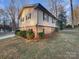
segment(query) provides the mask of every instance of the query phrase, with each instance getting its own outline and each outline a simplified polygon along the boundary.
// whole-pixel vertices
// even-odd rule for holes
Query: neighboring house
[[[45,34],[49,34],[55,31],[56,26],[57,28],[56,21],[57,21],[56,17],[52,15],[49,11],[40,4],[39,3],[37,4],[29,5],[24,7],[20,10],[19,17],[19,28],[20,30],[24,30],[33,29],[34,33],[35,33],[35,37],[37,37],[37,35],[39,32],[43,32],[44,30]]]
[[[73,11],[74,21],[74,25],[77,26],[79,25],[79,6],[75,7]]]

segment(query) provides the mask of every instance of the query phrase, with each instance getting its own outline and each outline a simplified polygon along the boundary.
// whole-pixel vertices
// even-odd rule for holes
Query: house
[[[74,18],[73,22],[74,26],[79,26],[79,6],[75,7],[73,11],[74,11],[73,14]]]
[[[19,29],[21,30],[25,30],[32,29],[34,31],[35,35],[36,38],[39,32],[43,32],[44,30],[45,34],[50,34],[55,31],[56,26],[57,28],[56,22],[57,20],[55,16],[53,15],[45,8],[40,4],[39,3],[37,4],[29,5],[22,8],[19,13],[19,18],[18,16],[19,20]]]

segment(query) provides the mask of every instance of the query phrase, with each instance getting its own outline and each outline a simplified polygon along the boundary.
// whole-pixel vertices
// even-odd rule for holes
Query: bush
[[[22,37],[26,37],[26,31],[23,31],[17,30],[16,29],[15,34]]]
[[[20,31],[20,36],[22,37],[26,37],[26,33],[28,32],[25,31]]]
[[[39,36],[41,39],[45,37],[45,33],[43,32],[39,32],[39,34],[38,32]]]
[[[17,35],[28,39],[32,39],[36,36],[35,35],[32,29],[27,30],[29,31],[24,31],[16,30],[15,33]]]
[[[29,29],[27,32],[27,39],[32,39],[36,36],[35,35],[32,29]]]
[[[16,35],[20,36],[20,30],[16,30],[15,33]]]
[[[67,25],[66,28],[70,28],[68,29],[72,28],[72,25]]]

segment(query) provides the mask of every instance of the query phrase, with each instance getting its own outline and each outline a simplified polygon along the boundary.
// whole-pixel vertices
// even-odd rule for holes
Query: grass
[[[38,42],[31,42],[33,41],[30,42],[19,37],[10,38],[5,40],[1,40],[0,43],[0,59],[79,59],[79,32],[76,28],[75,30],[71,30],[71,32],[69,31],[70,32],[66,31],[62,31],[58,33],[57,34],[53,39],[53,37],[48,39],[49,40],[44,40],[46,39],[42,40],[41,40]]]

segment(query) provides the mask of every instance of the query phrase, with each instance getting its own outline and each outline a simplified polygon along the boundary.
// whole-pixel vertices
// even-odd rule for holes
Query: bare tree
[[[29,0],[19,0],[20,7],[23,8],[21,7],[25,6],[29,4]]]
[[[51,13],[56,16],[56,9],[55,11],[56,7],[56,1],[54,0],[48,0],[50,8]]]
[[[10,0],[9,3],[8,9],[7,10],[12,20],[12,27],[14,31],[16,28],[16,20],[18,17],[17,18],[19,10],[19,9],[28,3],[27,1],[29,0]],[[21,5],[21,6],[20,7],[20,5]]]
[[[63,5],[60,3],[64,1],[62,0],[48,0],[49,4],[51,7],[50,6],[51,13],[55,15],[57,18],[58,16],[58,14],[59,10],[58,10],[60,6],[61,5]]]
[[[8,10],[7,10],[9,14],[12,21],[12,29],[15,30],[16,28],[16,21],[15,23],[16,16],[16,12],[17,14],[16,9],[17,11],[16,4],[17,6],[16,1],[17,0],[10,0],[8,8]]]

